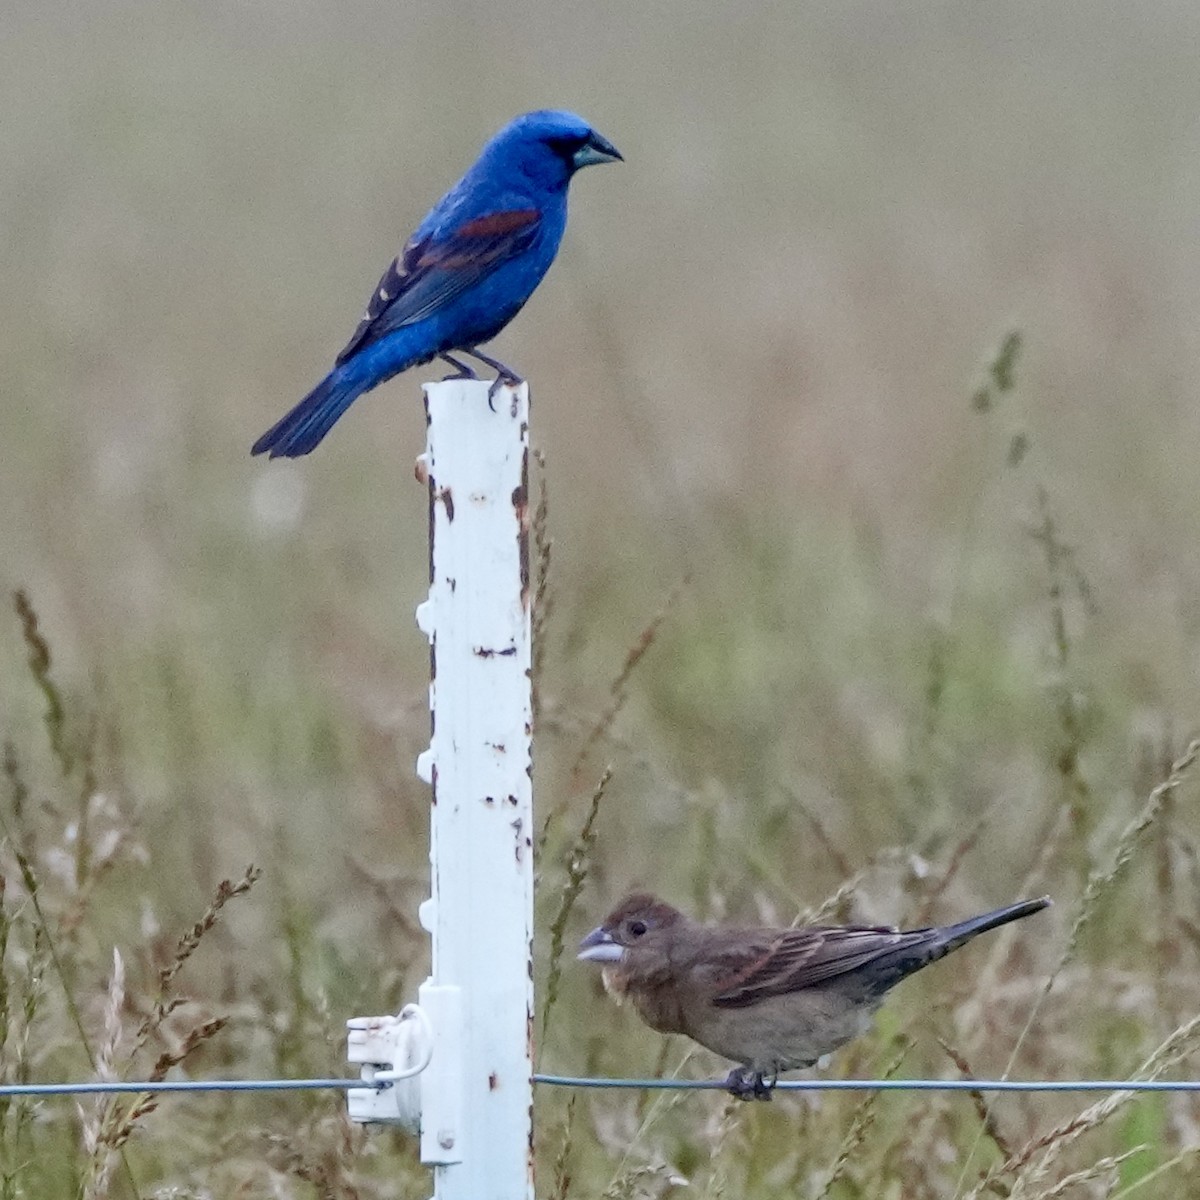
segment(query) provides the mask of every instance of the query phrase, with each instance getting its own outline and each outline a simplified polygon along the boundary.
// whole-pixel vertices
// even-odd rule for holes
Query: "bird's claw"
[[[725,1086],[734,1098],[747,1101],[757,1100],[769,1102],[772,1098],[773,1091],[778,1075],[772,1075],[769,1082],[762,1072],[755,1071],[748,1067],[739,1067],[730,1071],[725,1082]]]
[[[514,387],[523,383],[524,379],[502,362],[483,353],[475,347],[459,350],[498,372],[497,376],[489,388],[488,395],[488,405],[491,412],[496,412],[494,401],[496,394],[501,387],[506,386]],[[442,357],[458,366],[463,366],[460,362],[444,352]]]
[[[501,372],[496,378],[491,385],[488,392],[488,405],[493,414],[496,410],[494,403],[495,396],[501,387],[514,387],[525,381],[514,374]]]

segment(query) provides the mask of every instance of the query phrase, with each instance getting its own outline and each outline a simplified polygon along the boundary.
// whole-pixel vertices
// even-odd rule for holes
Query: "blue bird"
[[[574,113],[541,109],[515,118],[486,143],[477,161],[429,213],[381,279],[353,335],[328,374],[304,399],[253,444],[251,453],[295,458],[310,453],[356,398],[408,368],[441,357],[457,371],[451,378],[476,378],[474,371],[450,352],[466,355],[499,372],[494,387],[522,382],[514,370],[477,349],[498,334],[526,303],[556,256],[567,221],[567,186],[577,170],[589,165],[623,160],[616,148]]]

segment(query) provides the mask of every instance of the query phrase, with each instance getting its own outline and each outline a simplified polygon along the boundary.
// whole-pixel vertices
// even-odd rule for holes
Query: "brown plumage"
[[[741,1098],[770,1098],[766,1079],[786,1070],[807,1066],[866,1030],[885,993],[902,979],[954,950],[982,932],[1035,913],[1051,904],[1049,897],[1024,901],[948,926],[901,931],[893,927],[815,926],[796,928],[702,926],[650,894],[629,895],[581,944],[580,959],[602,963],[605,986],[619,1000],[629,1000],[649,1026],[663,1033],[681,1033],[743,1066],[731,1072],[726,1084]]]

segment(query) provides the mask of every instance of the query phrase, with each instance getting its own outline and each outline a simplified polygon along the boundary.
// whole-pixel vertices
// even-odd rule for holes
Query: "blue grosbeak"
[[[500,332],[526,302],[554,260],[567,222],[567,187],[576,170],[589,165],[621,160],[618,150],[579,117],[569,112],[542,110],[518,116],[494,136],[462,179],[435,205],[381,279],[358,326],[330,373],[297,405],[253,445],[252,452],[292,458],[310,453],[356,397],[408,368],[441,357],[457,370],[457,377],[475,378],[473,370],[450,353],[457,350],[498,371],[496,385],[521,381],[513,370],[477,349]]]
[[[717,1053],[744,1064],[730,1072],[725,1084],[739,1099],[768,1098],[777,1072],[807,1066],[866,1030],[885,993],[903,979],[965,944],[980,933],[1037,912],[1051,904],[1047,897],[1024,901],[948,926],[901,931],[890,927],[705,927],[653,896],[638,893],[627,898],[583,940],[578,958],[603,964],[605,987],[619,1000],[629,999],[645,1022],[661,1033],[682,1033]]]

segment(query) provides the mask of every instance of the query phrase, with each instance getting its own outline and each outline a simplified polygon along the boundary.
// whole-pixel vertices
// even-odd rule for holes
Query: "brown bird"
[[[894,927],[816,926],[794,928],[702,926],[650,894],[635,894],[624,899],[602,924],[583,939],[578,959],[602,963],[605,988],[620,1001],[630,999],[642,1019],[660,1033],[682,1033],[718,1054],[744,1064],[730,1072],[725,1084],[736,1097],[768,1099],[779,1071],[812,1066],[818,1059],[867,1030],[885,993],[906,977],[965,944],[978,934],[1040,911],[1052,903],[1048,897],[1019,902],[953,925],[901,931]]]

